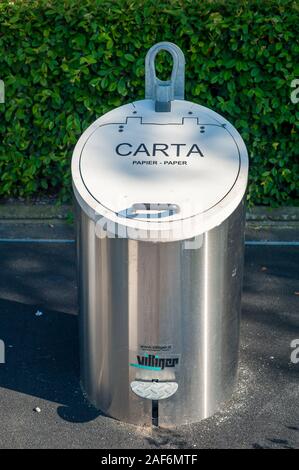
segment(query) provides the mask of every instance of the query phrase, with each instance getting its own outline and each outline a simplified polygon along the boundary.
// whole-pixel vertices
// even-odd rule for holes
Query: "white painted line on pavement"
[[[43,243],[66,244],[76,243],[74,239],[44,239],[22,238],[17,239],[15,238],[0,238],[0,243]],[[299,246],[299,241],[276,241],[267,240],[263,241],[245,241],[245,246]]]

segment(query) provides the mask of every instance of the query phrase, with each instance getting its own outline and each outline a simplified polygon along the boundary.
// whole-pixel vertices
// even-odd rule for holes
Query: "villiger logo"
[[[151,370],[162,370],[166,368],[174,368],[179,365],[179,356],[165,357],[160,357],[159,355],[147,354],[146,353],[143,355],[137,355],[137,363],[130,363],[130,366],[138,368],[146,369]]]
[[[124,142],[117,145],[115,149],[116,154],[122,156],[142,156],[155,157],[159,156],[166,157],[185,157],[196,156],[204,157],[204,155],[199,147],[196,143],[191,144],[179,143],[173,143],[169,144],[161,143],[154,143],[150,145],[143,143],[134,144]]]

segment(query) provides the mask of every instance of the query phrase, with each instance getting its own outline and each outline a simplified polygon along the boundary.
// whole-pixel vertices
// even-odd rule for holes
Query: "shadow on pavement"
[[[5,388],[41,398],[59,404],[57,411],[62,419],[73,422],[86,422],[95,418],[101,414],[88,404],[81,391],[79,383],[79,353],[77,319],[77,298],[75,262],[75,245],[66,246],[62,244],[8,244],[2,243],[0,247],[1,268],[0,273],[0,337],[5,343],[6,363],[0,367],[0,387]],[[41,311],[42,315],[36,316],[37,310]]]
[[[86,402],[81,391],[79,383],[79,351],[78,342],[77,319],[75,315],[54,311],[50,311],[43,308],[41,316],[35,316],[36,311],[42,308],[37,305],[28,305],[6,300],[0,300],[1,323],[0,334],[5,343],[6,363],[0,368],[0,386],[61,404],[56,411],[62,419],[73,422],[86,422],[94,419],[101,414]]]

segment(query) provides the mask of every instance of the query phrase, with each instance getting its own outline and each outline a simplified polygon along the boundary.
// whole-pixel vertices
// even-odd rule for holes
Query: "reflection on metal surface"
[[[204,378],[203,376],[204,390],[204,417],[208,416],[208,401],[209,379],[209,330],[208,326],[209,318],[209,266],[208,261],[209,245],[208,234],[206,233],[204,237],[205,239],[204,243],[203,276],[203,315],[202,313],[203,321],[203,327],[202,325],[203,337],[202,341],[203,343],[203,358],[204,356],[203,370]]]

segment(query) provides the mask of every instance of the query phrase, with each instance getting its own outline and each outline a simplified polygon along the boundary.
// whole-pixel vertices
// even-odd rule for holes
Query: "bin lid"
[[[157,99],[146,99],[122,106],[106,114],[93,123],[82,135],[75,148],[72,163],[73,188],[78,201],[88,216],[98,222],[101,232],[136,239],[156,241],[166,241],[187,239],[203,233],[220,224],[237,208],[243,197],[247,186],[248,168],[248,158],[245,144],[236,129],[224,118],[210,109],[182,99],[178,98],[162,102],[162,110],[157,108]],[[179,93],[174,89],[173,97]]]

